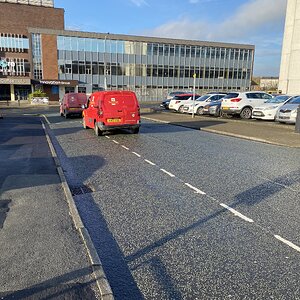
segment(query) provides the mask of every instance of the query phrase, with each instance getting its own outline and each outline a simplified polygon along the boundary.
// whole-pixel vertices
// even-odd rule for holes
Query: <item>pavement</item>
[[[101,298],[97,279],[95,275],[95,268],[91,262],[85,243],[74,224],[61,180],[40,117],[17,115],[9,115],[5,113],[4,118],[0,120],[0,253],[0,299],[113,299],[109,297]],[[87,235],[83,227],[80,234]]]
[[[295,148],[300,148],[300,134],[295,132],[295,125],[289,124],[280,124],[276,122],[263,121],[259,120],[242,120],[235,118],[218,118],[206,116],[194,116],[194,118],[188,114],[181,114],[149,107],[142,110],[142,114],[143,118],[159,122],[168,123],[174,125],[197,129],[198,130],[245,139],[276,145]]]

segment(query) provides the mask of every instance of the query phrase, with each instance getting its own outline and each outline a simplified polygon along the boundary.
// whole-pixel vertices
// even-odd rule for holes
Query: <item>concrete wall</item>
[[[282,51],[281,66],[280,70],[279,85],[278,89],[282,91],[282,93],[294,95],[295,94],[300,94],[300,0],[288,0],[287,5],[286,19]]]

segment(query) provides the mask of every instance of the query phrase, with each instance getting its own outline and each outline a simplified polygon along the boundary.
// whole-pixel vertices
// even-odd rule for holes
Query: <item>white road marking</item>
[[[141,155],[135,152],[131,152],[138,157],[141,157]]]
[[[49,126],[50,124],[50,123],[46,115],[42,115],[46,121]]]
[[[129,150],[129,148],[123,145],[122,144],[122,148],[127,149],[125,150]]]
[[[274,235],[275,238],[284,243],[295,250],[299,252],[300,252],[300,247],[285,239],[277,235]]]
[[[220,203],[221,206],[225,208],[231,212],[236,216],[248,222],[252,223],[255,222],[251,219],[245,216],[232,208],[226,205],[227,204]]]
[[[45,131],[45,126],[43,122],[42,123],[42,127]]]
[[[116,144],[118,144],[120,143],[115,140],[112,141]]]
[[[154,166],[156,166],[156,164],[146,159],[145,158],[145,162],[146,162],[151,165]]]
[[[160,169],[160,170],[171,177],[177,177],[175,175],[169,172],[164,169]]]
[[[197,193],[199,194],[206,195],[206,193],[197,188],[193,186],[188,183],[186,183],[184,184],[193,190]]]
[[[110,139],[110,137],[108,136],[104,136],[108,139]]]

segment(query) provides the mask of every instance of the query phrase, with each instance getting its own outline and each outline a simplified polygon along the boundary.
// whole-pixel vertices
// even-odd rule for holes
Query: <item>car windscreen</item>
[[[227,99],[236,98],[240,95],[237,93],[230,93],[226,95],[225,96],[223,99]]]
[[[288,104],[300,104],[300,96],[296,96],[298,97],[295,97],[288,102]]]
[[[204,95],[196,99],[196,101],[204,101],[210,97],[212,95]]]
[[[282,103],[286,101],[290,96],[284,95],[280,95],[282,96],[277,96],[266,101],[265,103]]]

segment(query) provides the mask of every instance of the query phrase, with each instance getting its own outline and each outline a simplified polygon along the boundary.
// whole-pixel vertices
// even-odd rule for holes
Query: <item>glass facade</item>
[[[165,39],[165,43],[121,40],[114,40],[108,35],[104,38],[90,38],[66,36],[57,36],[59,79],[64,80],[79,80],[81,88],[85,88],[88,94],[107,85],[107,89],[128,89],[136,92],[140,100],[156,101],[164,98],[168,92],[176,90],[191,90],[193,86],[193,75],[196,74],[196,90],[198,94],[213,90],[217,91],[246,90],[250,88],[253,60],[253,49],[224,46],[202,46],[186,44],[183,40],[182,44],[174,44]]]
[[[32,34],[32,49],[33,69],[33,75],[34,79],[42,79],[43,77],[42,59],[41,40],[41,35],[39,34]]]
[[[1,33],[0,36],[0,51],[17,52],[28,52],[29,46],[29,39],[21,35],[17,34]]]

